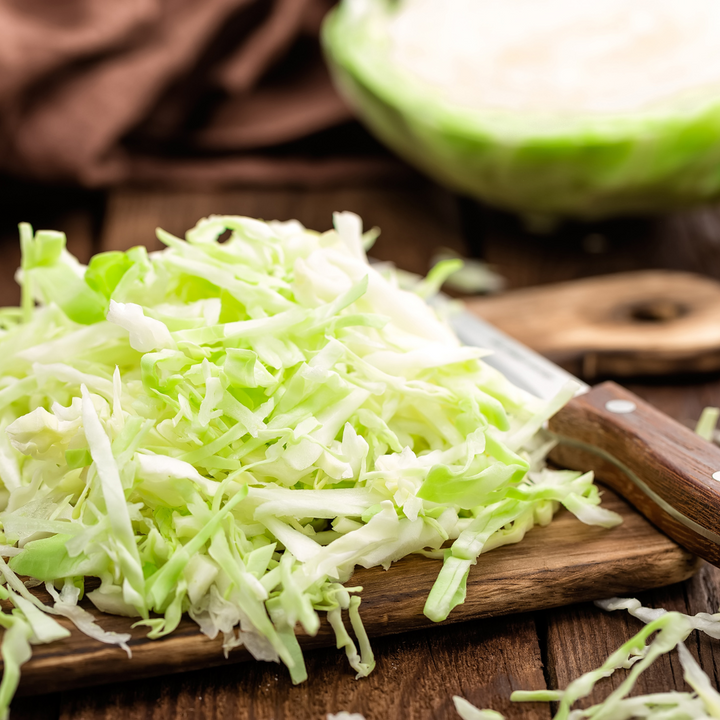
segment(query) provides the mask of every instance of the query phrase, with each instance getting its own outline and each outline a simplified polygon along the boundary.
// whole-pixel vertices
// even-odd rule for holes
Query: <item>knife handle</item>
[[[715,565],[720,567],[720,449],[613,382],[605,382],[574,398],[549,421],[549,430],[558,436],[559,443],[550,455],[550,460],[563,467],[584,471],[593,470],[598,478],[620,494],[655,525],[681,545]]]

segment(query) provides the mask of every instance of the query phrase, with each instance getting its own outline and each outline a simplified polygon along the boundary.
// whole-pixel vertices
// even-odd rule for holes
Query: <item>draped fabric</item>
[[[0,172],[43,180],[70,182],[96,187],[125,182],[147,182],[167,185],[202,186],[249,182],[256,184],[331,184],[349,177],[373,177],[399,172],[399,166],[352,123],[350,111],[334,91],[317,42],[320,24],[334,0],[61,0],[0,0]]]

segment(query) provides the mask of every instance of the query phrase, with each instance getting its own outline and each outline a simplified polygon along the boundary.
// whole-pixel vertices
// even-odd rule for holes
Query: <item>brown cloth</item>
[[[247,182],[258,184],[325,184],[392,173],[398,166],[349,123],[352,113],[333,90],[318,44],[319,25],[334,0],[0,0],[0,172],[43,180],[73,182],[95,187],[124,182],[147,182],[166,185],[203,186]]]

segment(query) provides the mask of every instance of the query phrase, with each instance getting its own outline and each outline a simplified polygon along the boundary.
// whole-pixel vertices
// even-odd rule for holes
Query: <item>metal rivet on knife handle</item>
[[[621,399],[614,399],[609,401],[605,404],[605,408],[610,412],[618,414],[626,414],[634,412],[637,408],[636,404],[632,401]]]
[[[549,421],[549,429],[561,441],[549,457],[560,466],[583,471],[593,470],[598,478],[621,494],[658,527],[683,546],[720,567],[720,448],[697,435],[691,430],[670,418],[615,383],[607,382],[593,388],[585,394],[574,398]],[[621,401],[620,408],[633,406],[631,413],[614,410]]]

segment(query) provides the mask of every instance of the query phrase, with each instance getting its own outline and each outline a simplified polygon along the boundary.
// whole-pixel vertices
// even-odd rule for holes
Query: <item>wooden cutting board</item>
[[[720,370],[720,283],[711,278],[691,273],[668,270],[646,270],[593,277],[515,290],[495,296],[467,300],[469,309],[511,336],[579,376],[591,381],[599,377],[622,377],[692,372],[707,372]]]
[[[605,597],[628,594],[685,580],[699,568],[699,560],[659,532],[611,491],[604,490],[603,505],[623,515],[624,524],[609,530],[585,526],[563,509],[549,527],[532,529],[518,545],[503,547],[481,556],[469,574],[466,602],[453,610],[446,624],[493,616],[536,610]],[[233,650],[228,661],[222,655],[220,639],[208,640],[187,617],[171,636],[153,642],[145,637],[146,629],[131,630],[132,619],[99,614],[89,603],[84,606],[93,612],[104,629],[131,633],[132,660],[121,649],[96,642],[81,634],[64,617],[58,620],[72,631],[70,637],[52,644],[35,646],[32,659],[22,668],[21,694],[47,693],[66,689],[192,670],[250,659],[243,648]],[[440,568],[440,562],[413,555],[393,565],[387,572],[380,569],[357,570],[350,584],[363,586],[361,614],[370,638],[435,625],[422,614],[424,603]],[[334,645],[334,634],[325,621],[316,637],[300,636],[302,646],[308,648]],[[343,652],[338,650],[338,664],[345,662]],[[37,595],[47,602],[49,598],[37,588]]]

